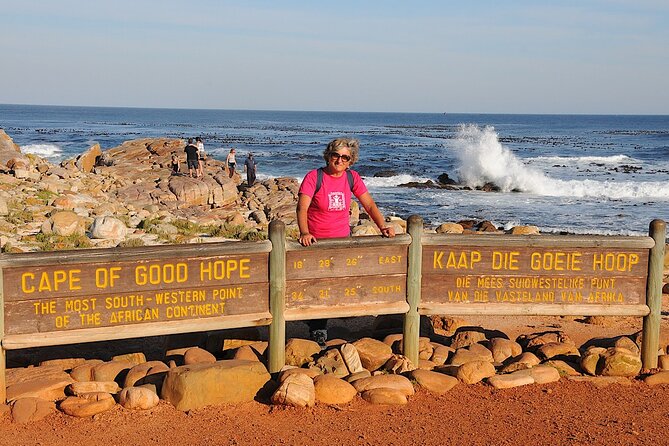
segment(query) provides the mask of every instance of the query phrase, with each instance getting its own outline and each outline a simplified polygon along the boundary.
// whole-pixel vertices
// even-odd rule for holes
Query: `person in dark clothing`
[[[185,148],[186,157],[189,174],[189,177],[193,178],[193,172],[195,172],[195,176],[197,179],[199,172],[199,168],[198,149],[193,143],[192,138],[188,138],[188,143]]]
[[[245,161],[244,166],[246,171],[247,177],[247,182],[248,186],[253,186],[256,180],[256,169],[257,163],[253,155],[253,153],[249,152]]]

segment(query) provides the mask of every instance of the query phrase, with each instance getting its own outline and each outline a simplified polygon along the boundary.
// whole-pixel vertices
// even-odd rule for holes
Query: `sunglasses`
[[[348,155],[343,154],[343,155],[336,152],[333,152],[330,154],[330,158],[335,161],[340,159],[346,162],[350,162],[351,161],[351,157]]]

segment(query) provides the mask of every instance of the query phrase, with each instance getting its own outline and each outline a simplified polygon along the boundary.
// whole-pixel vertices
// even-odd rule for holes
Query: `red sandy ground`
[[[6,416],[0,419],[0,445],[177,445],[323,445],[623,445],[669,444],[666,424],[669,419],[669,386],[650,387],[636,380],[626,385],[612,385],[600,389],[589,383],[577,383],[562,379],[557,383],[496,390],[484,384],[458,386],[441,396],[418,391],[405,406],[373,406],[358,398],[342,408],[320,405],[307,409],[272,406],[262,402],[210,407],[183,414],[164,401],[152,410],[140,412],[126,410],[117,405],[114,409],[89,419],[77,419],[57,412],[38,422],[16,425]],[[590,325],[573,318],[522,318],[498,317],[467,318],[472,324],[505,331],[512,339],[518,334],[557,328],[566,332],[579,344],[593,337],[631,334],[640,328],[640,319],[613,318],[606,326]],[[663,311],[661,346],[666,346],[669,333],[669,320]]]

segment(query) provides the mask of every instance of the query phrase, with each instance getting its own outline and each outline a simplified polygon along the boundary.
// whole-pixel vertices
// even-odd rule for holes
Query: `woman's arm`
[[[386,226],[384,217],[378,208],[370,193],[366,192],[357,198],[360,202],[367,213],[381,231],[381,235],[385,237],[395,237],[395,232],[393,226]]]
[[[297,208],[297,222],[300,233],[298,241],[304,246],[309,246],[316,242],[316,238],[312,235],[309,232],[307,212],[312,200],[312,198],[305,194],[299,194]]]

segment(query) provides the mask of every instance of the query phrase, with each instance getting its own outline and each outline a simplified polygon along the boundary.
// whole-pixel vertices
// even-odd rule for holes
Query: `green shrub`
[[[34,237],[40,251],[52,251],[74,249],[90,248],[91,246],[90,240],[83,234],[74,234],[67,236],[62,236],[51,234],[38,233]]]

